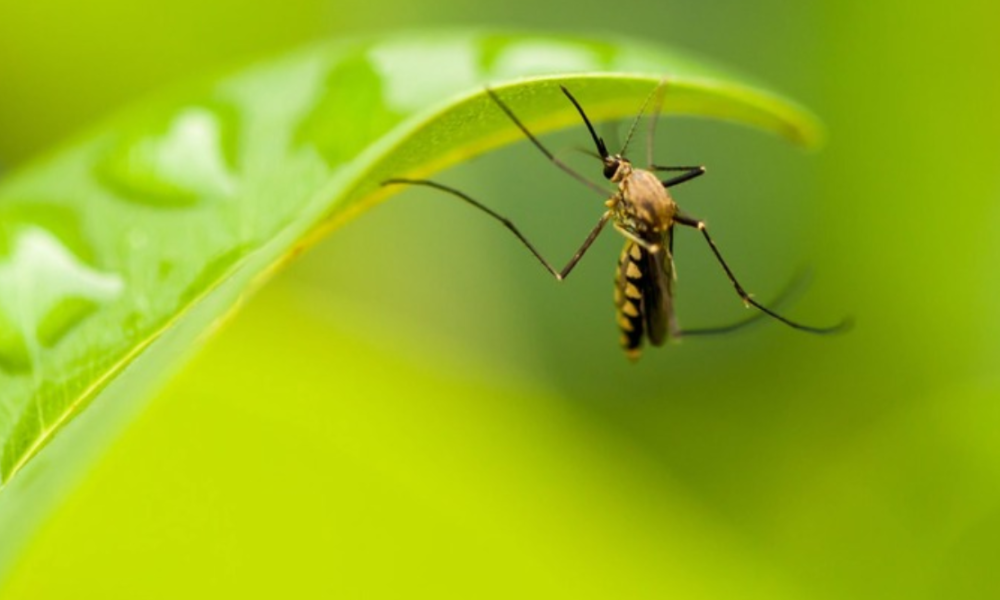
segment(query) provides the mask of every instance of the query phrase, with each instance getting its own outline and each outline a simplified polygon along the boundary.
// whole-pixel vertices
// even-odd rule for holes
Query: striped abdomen
[[[617,321],[621,331],[621,344],[629,358],[635,360],[640,356],[643,340],[646,335],[654,346],[661,346],[669,335],[676,335],[678,330],[674,319],[672,301],[672,281],[673,277],[672,262],[666,250],[669,245],[669,232],[659,253],[651,253],[633,241],[627,241],[620,256],[616,275],[615,302],[617,309]]]

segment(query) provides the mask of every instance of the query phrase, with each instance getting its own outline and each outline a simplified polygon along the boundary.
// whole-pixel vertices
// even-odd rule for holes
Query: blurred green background
[[[134,99],[181,78],[213,71],[322,37],[423,26],[503,26],[645,38],[694,51],[752,74],[816,110],[830,128],[830,142],[820,153],[806,154],[766,135],[717,122],[665,120],[658,141],[660,162],[707,164],[709,175],[676,191],[685,210],[707,220],[734,269],[759,299],[772,298],[805,265],[813,271],[811,284],[787,313],[818,325],[853,315],[855,330],[838,337],[811,337],[770,322],[736,335],[649,351],[638,365],[628,364],[617,347],[610,285],[620,240],[607,233],[568,282],[557,285],[501,227],[444,196],[409,190],[345,226],[271,282],[169,385],[45,525],[0,593],[12,598],[150,598],[288,595],[358,597],[1000,598],[1000,473],[997,276],[1000,175],[1000,85],[996,78],[999,9],[986,2],[710,2],[562,3],[374,0],[353,5],[317,1],[6,2],[0,7],[0,166],[13,168]],[[514,218],[556,263],[570,254],[601,211],[594,199],[521,143],[437,176]],[[697,234],[682,232],[677,247],[680,319],[687,327],[726,323],[746,314]],[[579,129],[546,138],[564,152],[587,140]]]

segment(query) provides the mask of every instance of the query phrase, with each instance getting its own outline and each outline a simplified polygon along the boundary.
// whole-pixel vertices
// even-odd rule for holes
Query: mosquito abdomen
[[[643,314],[642,289],[643,274],[642,270],[644,250],[637,244],[628,240],[621,253],[616,271],[615,296],[615,303],[617,311],[617,322],[621,331],[620,342],[629,359],[635,360],[639,358],[645,330]]]

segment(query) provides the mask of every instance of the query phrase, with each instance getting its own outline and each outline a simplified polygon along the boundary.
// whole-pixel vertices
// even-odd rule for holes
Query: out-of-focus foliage
[[[848,336],[817,339],[769,325],[722,339],[688,341],[627,364],[616,349],[610,283],[618,240],[606,237],[565,285],[555,285],[502,229],[448,198],[411,192],[371,211],[316,249],[265,290],[132,427],[51,521],[24,557],[6,591],[12,597],[233,595],[299,594],[570,597],[973,598],[998,596],[994,559],[1000,549],[1000,482],[998,340],[996,261],[1000,91],[992,78],[997,9],[988,3],[868,2],[647,3],[625,19],[610,19],[605,4],[584,0],[573,12],[558,4],[423,2],[356,6],[309,4],[287,14],[319,14],[272,37],[263,26],[275,5],[245,3],[214,36],[199,19],[179,19],[157,39],[163,19],[117,15],[108,2],[73,14],[82,42],[66,47],[28,30],[0,8],[0,70],[32,75],[5,78],[0,114],[25,132],[1,149],[8,165],[52,142],[57,100],[80,97],[79,124],[100,110],[91,84],[107,83],[101,100],[122,98],[157,81],[249,50],[261,33],[261,51],[299,36],[392,26],[484,21],[617,32],[686,45],[754,74],[818,110],[829,127],[831,142],[822,153],[804,155],[770,139],[720,124],[664,120],[658,162],[707,163],[710,174],[676,193],[683,208],[706,219],[734,267],[760,299],[772,296],[804,262],[812,265],[813,283],[790,312],[798,319],[821,322],[850,312],[858,324]],[[601,207],[522,143],[440,176],[517,220],[548,254],[568,256]],[[745,314],[700,240],[692,235],[677,240],[680,316],[686,326],[725,322]],[[545,140],[568,155],[587,138],[579,131]],[[75,58],[76,83],[51,76],[67,55]],[[39,4],[56,16],[82,9]],[[101,54],[100,38],[121,46]]]

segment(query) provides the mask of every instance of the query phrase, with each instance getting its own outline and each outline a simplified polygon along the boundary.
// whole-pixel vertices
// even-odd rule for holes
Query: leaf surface
[[[28,497],[8,498],[11,478],[89,405],[95,413],[81,446],[66,451],[78,457],[101,445],[125,416],[140,410],[149,387],[274,270],[336,225],[392,192],[379,183],[392,176],[420,177],[524,136],[483,92],[486,84],[496,90],[534,133],[580,124],[578,114],[557,89],[562,84],[574,93],[594,121],[630,117],[664,77],[668,83],[663,112],[729,120],[773,132],[805,147],[819,142],[820,128],[809,112],[761,86],[663,48],[629,41],[606,42],[577,38],[483,32],[431,32],[348,40],[317,45],[220,78],[179,88],[116,118],[0,183],[0,503],[10,517],[10,506],[38,505]],[[79,469],[54,459],[49,465],[59,477]]]

